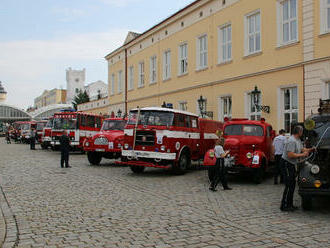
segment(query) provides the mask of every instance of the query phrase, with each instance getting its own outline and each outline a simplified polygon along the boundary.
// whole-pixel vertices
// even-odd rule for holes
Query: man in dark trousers
[[[295,126],[292,132],[292,136],[285,142],[282,158],[281,161],[284,174],[285,189],[284,190],[280,209],[283,211],[293,211],[297,209],[297,207],[293,205],[293,200],[296,183],[296,167],[302,158],[306,158],[313,149],[308,149],[304,148],[300,139],[303,134],[303,126]]]
[[[30,140],[30,148],[31,150],[35,150],[36,135],[36,132],[34,128],[31,129]]]
[[[64,131],[63,135],[61,136],[59,141],[60,141],[61,159],[61,168],[64,168],[64,162],[66,168],[71,168],[71,166],[69,166],[69,158],[70,144],[70,140],[68,136],[67,131]]]
[[[287,139],[285,136],[285,131],[286,130],[282,129],[279,131],[279,135],[276,137],[275,138],[273,142],[273,150],[275,158],[275,162],[274,179],[274,184],[278,184],[278,176],[280,176],[280,183],[283,183],[283,170],[281,167],[281,160],[283,153],[284,145]]]

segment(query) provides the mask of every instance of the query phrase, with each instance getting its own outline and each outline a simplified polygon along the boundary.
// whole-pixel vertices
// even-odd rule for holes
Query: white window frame
[[[208,68],[208,38],[207,34],[203,34],[197,37],[196,47],[197,49],[196,64],[196,70],[202,70]],[[204,42],[204,46],[201,50],[201,46],[203,46],[203,41]],[[202,40],[205,39],[205,41]]]
[[[227,118],[231,119],[232,117],[232,95],[223,95],[219,97],[219,116],[219,120],[222,121],[227,117]],[[226,112],[225,109],[225,105],[226,107]],[[230,103],[230,104],[227,103],[231,102]]]
[[[168,80],[171,78],[171,50],[169,49],[165,51],[164,50],[163,57],[163,81]]]
[[[134,88],[134,67],[133,65],[129,67],[128,76],[128,90],[133,90]]]
[[[247,56],[258,53],[262,51],[262,19],[261,12],[259,9],[249,13],[244,17],[245,21],[245,56]],[[251,33],[249,31],[249,21],[252,17],[256,16],[259,15],[259,21],[260,19],[259,27],[259,31],[255,31]],[[250,43],[249,38],[252,36],[254,36],[254,50],[252,51],[250,51]],[[256,47],[256,38],[259,33],[260,41],[260,49],[257,50]],[[256,27],[256,23],[254,26],[254,30]]]
[[[180,44],[178,48],[178,60],[179,58],[178,65],[178,74],[179,76],[184,75],[188,73],[188,44],[189,43],[185,42],[181,44]]]
[[[148,84],[153,84],[157,82],[157,56],[155,55],[151,57],[150,58],[150,83]]]
[[[294,0],[296,1],[295,3],[296,15],[295,17],[291,17],[291,0],[277,0],[277,13],[278,33],[278,47],[289,44],[293,43],[298,42],[299,38],[299,30],[298,25],[299,27],[298,18],[299,13],[298,4],[298,0]],[[294,38],[291,37],[291,23],[292,23],[295,22],[296,24],[296,37]],[[284,2],[288,2],[288,19],[283,21],[284,17]],[[284,24],[288,24],[289,29],[288,32],[288,41],[284,41]]]
[[[323,34],[330,33],[330,25],[328,28],[328,17],[330,20],[330,13],[328,13],[328,8],[330,8],[330,3],[329,5],[328,0],[320,0],[320,34]]]
[[[232,27],[231,23],[227,23],[223,25],[221,25],[218,29],[218,62],[219,64],[228,62],[232,60]],[[224,42],[224,37],[223,32],[225,30],[226,35],[226,39]],[[230,37],[228,37],[228,29],[230,29]],[[226,55],[224,59],[224,56],[224,49],[225,47]],[[230,46],[230,56],[228,56],[228,52]]]
[[[296,86],[291,87],[281,88],[281,96],[282,106],[281,110],[282,114],[282,125],[284,128],[285,129],[285,114],[290,114],[290,126],[292,123],[292,118],[293,114],[297,114],[297,123],[299,120],[299,96],[298,87]],[[285,93],[288,89],[290,92],[290,108],[286,110],[285,107]],[[295,89],[296,89],[297,93],[297,107],[296,109],[292,108],[292,101],[293,97],[292,90]],[[289,130],[285,130],[287,131],[289,132]]]
[[[122,89],[123,91],[122,86],[123,86],[122,83],[123,83],[122,79],[123,71],[121,70],[119,71],[118,72],[118,87],[117,91],[118,89],[118,94],[122,93]]]
[[[145,83],[145,65],[144,61],[140,61],[142,62],[139,62],[139,75],[138,84],[138,88],[140,88],[144,87]]]
[[[178,104],[178,109],[182,111],[187,111],[187,101],[179,101]]]

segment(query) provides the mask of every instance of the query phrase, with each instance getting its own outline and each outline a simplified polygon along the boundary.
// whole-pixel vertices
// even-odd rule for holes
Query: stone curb
[[[1,211],[0,216],[0,247],[5,248],[10,248],[15,247],[18,245],[19,241],[19,234],[17,222],[16,217],[13,213],[7,200],[3,190],[1,186],[0,187],[0,207]]]

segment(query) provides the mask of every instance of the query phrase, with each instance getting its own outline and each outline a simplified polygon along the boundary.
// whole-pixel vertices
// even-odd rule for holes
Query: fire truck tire
[[[190,153],[186,150],[181,153],[178,163],[173,168],[173,173],[177,175],[181,175],[185,174],[186,170],[190,167],[191,162],[189,154]]]
[[[265,164],[263,163],[261,167],[257,169],[256,170],[254,173],[254,177],[253,179],[256,185],[257,184],[261,184],[264,179],[265,175]]]
[[[139,174],[144,172],[145,168],[146,167],[140,166],[130,166],[130,170],[131,169],[133,173]]]
[[[47,149],[47,145],[46,145],[42,143],[41,142],[41,147],[44,151],[45,150]]]
[[[88,161],[91,163],[89,164],[95,165],[99,165],[102,159],[102,156],[99,156],[101,155],[95,152],[89,152],[87,153]]]
[[[303,210],[310,211],[308,210],[312,210],[312,197],[310,196],[303,195],[301,196],[302,202],[302,206]]]

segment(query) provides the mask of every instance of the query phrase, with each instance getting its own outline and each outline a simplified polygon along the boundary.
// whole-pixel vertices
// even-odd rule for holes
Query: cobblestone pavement
[[[220,190],[214,193],[208,191],[208,183],[206,171],[194,170],[183,176],[174,176],[164,170],[148,169],[144,174],[138,175],[132,174],[129,168],[115,166],[106,161],[100,166],[89,166],[85,155],[71,155],[70,160],[73,169],[59,169],[59,153],[50,151],[30,151],[27,145],[6,145],[0,138],[0,184],[2,192],[0,197],[1,209],[6,221],[6,236],[4,247],[157,247],[161,248],[172,247],[315,247],[330,247],[330,203],[325,200],[319,200],[315,210],[310,212],[297,211],[293,213],[282,213],[279,209],[279,203],[283,189],[281,185],[274,186],[271,179],[258,186],[245,179],[236,176],[230,178],[230,185],[234,188],[233,192]],[[299,199],[296,195],[295,204],[300,205]]]

